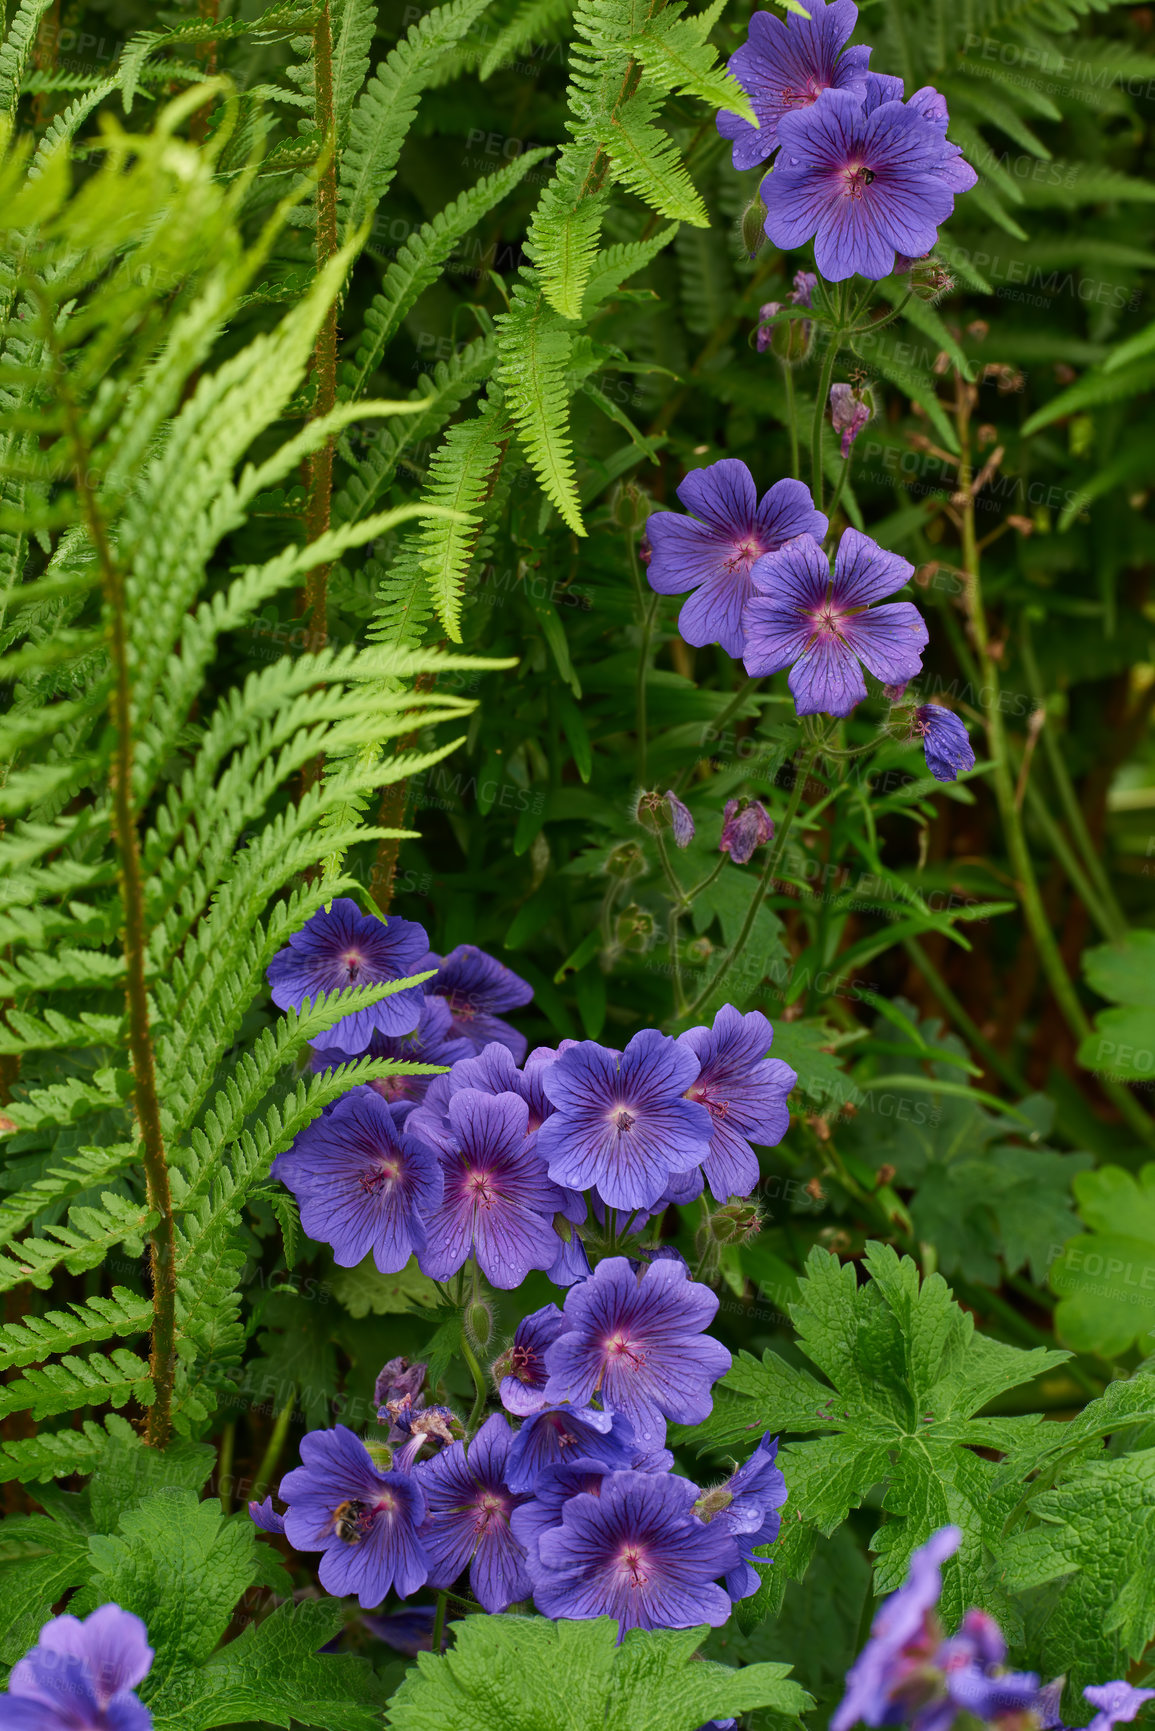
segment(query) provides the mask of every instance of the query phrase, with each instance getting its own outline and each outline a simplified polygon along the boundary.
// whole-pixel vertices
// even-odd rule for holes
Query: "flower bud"
[[[727,800],[723,815],[723,824],[718,851],[728,852],[735,863],[744,864],[748,862],[757,847],[771,840],[774,834],[774,823],[760,801],[744,799]]]
[[[604,868],[608,875],[626,881],[641,876],[646,870],[646,857],[636,842],[625,842],[613,849],[607,858]]]
[[[618,945],[625,950],[641,953],[649,948],[656,934],[656,926],[652,913],[633,902],[623,910],[616,921],[615,934]]]
[[[641,528],[647,520],[650,513],[650,501],[633,480],[618,483],[611,495],[610,511],[614,522],[623,529]]]
[[[756,194],[742,215],[740,224],[743,248],[749,258],[753,260],[765,244],[766,236],[765,228],[766,208],[760,196]]]
[[[464,1329],[467,1340],[475,1349],[484,1350],[492,1339],[494,1318],[491,1306],[484,1300],[477,1298],[467,1305],[464,1315]]]
[[[834,431],[841,436],[841,454],[844,459],[849,459],[854,442],[874,413],[874,400],[870,391],[861,387],[854,387],[845,382],[832,384],[830,392],[831,419]]]
[[[639,798],[635,813],[636,819],[641,826],[655,833],[668,828],[672,829],[674,842],[680,848],[685,848],[693,840],[695,829],[693,818],[688,808],[670,789],[663,794],[653,791],[643,793]]]
[[[709,1231],[718,1243],[742,1243],[758,1235],[763,1223],[761,1212],[757,1205],[749,1201],[734,1200],[715,1211],[709,1218]]]
[[[794,278],[794,288],[787,294],[786,302],[769,302],[760,308],[756,345],[758,352],[764,352],[768,348],[784,363],[794,365],[806,359],[811,351],[814,325],[810,319],[783,319],[778,316],[787,302],[810,310],[817,278],[813,273],[798,271]]]
[[[364,1446],[375,1466],[381,1471],[386,1472],[391,1469],[394,1451],[388,1443],[375,1441],[365,1441]]]

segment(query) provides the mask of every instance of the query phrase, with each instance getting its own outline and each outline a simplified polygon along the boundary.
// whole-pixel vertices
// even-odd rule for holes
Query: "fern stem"
[[[316,187],[316,269],[321,272],[338,251],[336,143],[333,94],[332,39],[330,0],[325,0],[314,30],[315,121],[326,143],[326,159]],[[307,498],[305,520],[308,541],[313,541],[326,532],[330,525],[333,478],[334,439],[330,436],[306,461]],[[313,419],[329,414],[336,404],[338,329],[338,300],[333,298],[315,340],[312,365],[315,394]],[[306,580],[307,649],[313,653],[324,647],[327,637],[327,582],[331,565],[327,563],[316,566]]]
[[[132,792],[133,751],[131,682],[124,575],[113,552],[92,482],[93,464],[60,354],[55,350],[58,392],[72,453],[78,497],[101,569],[114,677],[110,705],[115,741],[110,780],[124,920],[123,935],[134,1100],[140,1136],[148,1205],[158,1218],[149,1236],[153,1313],[149,1369],[155,1393],[146,1424],[146,1442],[162,1448],[169,1438],[175,1365],[176,1254],[172,1200],[157,1088],[145,966],[147,932],[139,836]],[[54,346],[51,307],[41,304],[45,343]]]

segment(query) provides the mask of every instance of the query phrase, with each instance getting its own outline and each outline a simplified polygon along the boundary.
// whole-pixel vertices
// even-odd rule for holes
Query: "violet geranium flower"
[[[644,1450],[662,1446],[666,1420],[689,1424],[702,1422],[712,1409],[712,1385],[730,1369],[731,1355],[721,1344],[704,1333],[716,1313],[719,1299],[707,1286],[691,1281],[683,1263],[663,1259],[651,1262],[637,1276],[624,1256],[600,1261],[592,1276],[569,1290],[564,1303],[565,1332],[546,1350],[548,1400],[583,1405],[597,1392],[605,1408],[628,1417]]]
[[[912,576],[914,567],[900,556],[886,551],[857,530],[847,528],[839,541],[832,578],[826,555],[817,541],[807,535],[758,561],[752,575],[756,593],[742,612],[746,639],[744,662],[748,673],[761,677],[790,667],[789,685],[799,716],[821,712],[844,717],[867,695],[862,666],[886,684],[897,685],[909,680],[921,670],[921,652],[928,642],[927,628],[916,608],[906,601],[873,608],[871,604],[901,587]]]
[[[303,1229],[311,1238],[331,1245],[338,1266],[356,1267],[371,1250],[380,1273],[397,1273],[425,1243],[425,1218],[440,1206],[443,1186],[441,1168],[435,1152],[397,1126],[388,1103],[369,1087],[353,1089],[298,1134],[290,1149],[276,1158],[272,1171],[298,1198]]]
[[[792,12],[784,21],[769,12],[755,12],[751,18],[747,42],[729,59],[729,70],[746,92],[759,124],[757,128],[736,114],[725,110],[717,115],[718,132],[733,143],[733,167],[743,171],[767,160],[779,145],[778,128],[783,115],[812,104],[823,90],[831,87],[860,92],[872,49],[868,47],[845,48],[858,18],[854,0],[807,0],[808,19]]]
[[[362,1056],[398,1062],[436,1066],[449,1066],[472,1055],[474,1046],[454,1033],[449,1008],[443,999],[426,996],[421,1001],[418,1026],[406,1036],[391,1036],[374,1031]],[[366,1085],[391,1104],[417,1105],[422,1101],[435,1077],[427,1074],[398,1074],[372,1081]],[[332,1048],[314,1053],[311,1067],[318,1073],[348,1061],[348,1055]]]
[[[510,969],[472,944],[461,944],[443,958],[431,952],[423,960],[420,971],[436,967],[436,976],[424,984],[426,993],[443,998],[451,1010],[454,1034],[468,1041],[476,1053],[495,1040],[506,1046],[519,1064],[525,1057],[527,1042],[523,1035],[500,1018],[499,1013],[527,1005],[533,997],[533,987]]]
[[[777,126],[782,152],[774,171],[762,182],[766,234],[776,246],[790,250],[814,239],[817,270],[829,281],[840,282],[856,274],[877,281],[894,271],[896,253],[915,258],[930,251],[954,206],[953,183],[959,171],[942,170],[955,159],[939,126],[916,108],[898,101],[885,101],[868,113],[858,93],[828,88],[809,108],[784,115]]]
[[[518,1321],[512,1346],[499,1360],[494,1372],[502,1371],[498,1394],[507,1412],[523,1417],[540,1410],[546,1405],[545,1390],[548,1374],[545,1363],[545,1351],[563,1331],[564,1321],[561,1310],[554,1304],[548,1304]]]
[[[757,848],[772,839],[774,834],[774,822],[760,801],[744,799],[728,799],[724,809],[719,851],[728,852],[735,864],[746,864]]]
[[[635,1034],[621,1055],[592,1041],[577,1042],[541,1070],[542,1087],[557,1109],[538,1131],[537,1144],[554,1182],[581,1191],[595,1186],[604,1202],[615,1208],[648,1208],[666,1193],[672,1174],[687,1172],[705,1157],[711,1131],[709,1114],[683,1097],[697,1072],[693,1054],[654,1029]]]
[[[637,1451],[632,1427],[621,1414],[561,1403],[546,1406],[523,1419],[509,1456],[508,1483],[516,1491],[532,1492],[542,1471],[579,1460],[596,1464],[602,1472],[634,1466]]]
[[[700,1519],[719,1525],[734,1537],[740,1553],[740,1562],[727,1575],[724,1583],[734,1603],[753,1594],[761,1584],[761,1578],[752,1561],[756,1547],[772,1544],[778,1536],[781,1521],[780,1510],[788,1495],[785,1478],[776,1464],[778,1441],[767,1432],[752,1455],[722,1486],[701,1496],[695,1508]]]
[[[957,1526],[945,1526],[912,1553],[906,1582],[885,1600],[874,1616],[869,1639],[847,1674],[845,1697],[830,1719],[830,1731],[847,1731],[860,1722],[876,1727],[888,1722],[900,1688],[910,1675],[926,1664],[939,1645],[941,1634],[935,1613],[941,1590],[941,1565],[958,1550],[963,1535]]]
[[[356,1594],[363,1609],[376,1608],[392,1587],[403,1597],[417,1590],[426,1580],[430,1564],[418,1532],[427,1511],[419,1481],[410,1473],[378,1470],[361,1439],[340,1424],[333,1429],[307,1433],[301,1441],[301,1464],[281,1480],[280,1495],[290,1505],[284,1518],[286,1538],[298,1551],[324,1551],[318,1570],[321,1585],[334,1596]]]
[[[448,1099],[446,1128],[439,1135],[445,1186],[442,1204],[426,1216],[426,1242],[418,1257],[420,1269],[435,1280],[447,1280],[473,1255],[493,1286],[507,1290],[519,1286],[531,1269],[548,1270],[558,1254],[559,1240],[552,1221],[565,1199],[548,1179],[544,1162],[528,1132],[528,1108],[524,1100],[512,1094],[491,1095],[465,1088]]]
[[[698,647],[717,641],[734,659],[742,654],[741,613],[751,592],[750,571],[755,560],[807,532],[821,540],[827,532],[827,519],[815,509],[808,489],[799,480],[785,479],[774,484],[759,500],[751,472],[741,460],[726,458],[687,475],[676,490],[680,501],[694,517],[659,510],[648,517],[645,532],[652,551],[646,575],[651,588],[664,596],[695,590],[679,614],[678,629],[685,642]]]
[[[506,1480],[506,1466],[514,1436],[503,1415],[490,1415],[467,1448],[456,1441],[416,1469],[428,1509],[420,1535],[430,1562],[429,1585],[440,1588],[450,1587],[468,1566],[471,1591],[488,1613],[501,1613],[512,1603],[528,1597],[532,1588],[524,1567],[525,1552],[511,1531],[510,1520],[513,1509],[526,1498],[513,1494]]]
[[[927,767],[934,778],[941,782],[953,781],[962,773],[974,768],[975,756],[965,725],[957,715],[940,705],[926,704],[918,707],[911,717],[911,737],[922,739]]]
[[[843,460],[849,460],[854,442],[871,418],[872,409],[859,392],[846,382],[836,382],[831,386],[830,395],[831,420],[834,432],[840,436],[840,451]]]
[[[41,1628],[36,1645],[11,1668],[7,1693],[0,1694],[0,1725],[7,1731],[150,1731],[152,1716],[133,1691],[150,1670],[154,1655],[141,1618],[113,1603],[101,1606],[82,1621],[69,1613],[53,1618]]]
[[[697,1488],[677,1475],[627,1470],[606,1475],[597,1494],[582,1491],[564,1503],[560,1524],[542,1533],[528,1559],[538,1611],[552,1618],[587,1619],[607,1615],[618,1621],[620,1639],[630,1628],[685,1628],[704,1623],[719,1627],[730,1617],[731,1601],[716,1579],[737,1564],[737,1545],[720,1527],[703,1525],[692,1513]]]
[[[1112,1731],[1115,1724],[1132,1722],[1145,1701],[1155,1698],[1155,1690],[1137,1688],[1120,1679],[1100,1685],[1089,1686],[1083,1689],[1084,1698],[1098,1710],[1086,1731]]]
[[[334,898],[329,910],[319,909],[273,958],[266,973],[274,1003],[281,1009],[298,1008],[306,1001],[336,990],[380,984],[408,978],[425,970],[428,939],[422,926],[392,915],[387,921],[362,914],[351,897]],[[406,1036],[417,1027],[424,993],[420,984],[394,993],[368,1008],[351,1012],[312,1042],[317,1049],[354,1055],[364,1052],[375,1031],[391,1036]]]
[[[686,1095],[702,1103],[711,1114],[713,1133],[703,1168],[714,1199],[721,1203],[751,1194],[759,1179],[759,1165],[750,1143],[771,1147],[779,1143],[789,1127],[788,1095],[797,1083],[797,1074],[784,1062],[767,1056],[774,1030],[766,1017],[756,1010],[744,1015],[728,1004],[718,1011],[712,1029],[697,1027],[680,1034],[679,1041],[693,1051],[701,1067]]]

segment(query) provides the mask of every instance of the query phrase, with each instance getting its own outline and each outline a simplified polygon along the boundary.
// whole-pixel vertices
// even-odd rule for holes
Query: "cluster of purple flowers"
[[[371,1252],[381,1273],[396,1273],[414,1256],[428,1277],[445,1282],[474,1258],[493,1287],[513,1289],[533,1270],[545,1271],[561,1287],[590,1274],[581,1228],[601,1237],[608,1222],[616,1239],[638,1234],[671,1202],[693,1201],[707,1185],[717,1203],[749,1195],[760,1173],[751,1142],[774,1146],[789,1125],[786,1099],[797,1078],[785,1063],[766,1057],[774,1032],[764,1016],[723,1007],[713,1023],[674,1038],[646,1029],[619,1051],[585,1040],[524,1053],[526,1042],[493,1013],[528,996],[530,989],[490,957],[455,951],[408,1012],[421,1018],[413,1032],[397,1028],[395,1006],[409,988],[356,1017],[390,1016],[390,1032],[357,1022],[370,1054],[450,1065],[443,1075],[412,1074],[352,1088],[301,1133],[273,1170],[298,1198],[304,1231],[331,1246],[339,1266],[354,1266]],[[359,978],[392,979],[406,941],[414,957],[427,949],[421,928],[360,916],[350,901],[317,913],[269,968],[278,1002],[300,1003],[355,958]],[[443,970],[468,983],[472,1015],[462,1016],[463,988],[456,997],[443,989]],[[329,1065],[351,1055],[326,1045],[318,1061]],[[344,1039],[356,1018],[350,1014],[338,1024]],[[409,929],[388,945],[394,925]]]
[[[377,1606],[391,1589],[404,1598],[424,1586],[449,1589],[466,1574],[473,1597],[489,1613],[532,1599],[543,1615],[581,1619],[609,1615],[626,1629],[723,1624],[735,1601],[758,1588],[754,1549],[774,1542],[786,1489],[769,1436],[724,1484],[706,1492],[672,1471],[673,1458],[663,1446],[667,1416],[693,1422],[710,1411],[710,1387],[729,1366],[729,1353],[703,1334],[718,1301],[677,1263],[661,1259],[636,1270],[625,1258],[610,1258],[568,1295],[564,1310],[550,1304],[521,1321],[512,1346],[493,1367],[504,1411],[490,1415],[469,1442],[449,1409],[424,1405],[423,1367],[394,1359],[379,1378],[380,1418],[400,1447],[385,1467],[379,1445],[368,1446],[344,1427],[307,1434],[301,1445],[302,1464],[282,1479],[283,1516],[267,1501],[250,1507],[255,1521],[303,1551],[323,1551],[318,1577],[328,1592],[357,1595],[364,1609]]]
[[[725,458],[686,477],[677,493],[695,516],[659,511],[649,517],[645,530],[651,553],[646,575],[652,588],[662,595],[694,591],[679,617],[679,631],[692,644],[716,641],[756,678],[789,669],[788,683],[798,715],[824,713],[842,718],[867,696],[864,669],[888,688],[902,688],[920,672],[929,632],[913,603],[885,601],[913,577],[914,566],[851,527],[842,533],[832,565],[821,545],[828,526],[802,482],[781,480],[760,500],[746,464]],[[941,706],[926,705],[913,712],[910,735],[923,741],[928,765],[937,779],[949,780],[975,763],[963,723]]]
[[[906,98],[902,79],[869,71],[870,47],[846,47],[858,17],[853,0],[808,0],[808,18],[792,12],[783,20],[765,11],[753,14],[747,43],[730,59],[730,70],[748,94],[758,126],[730,112],[718,116],[719,132],[732,142],[734,167],[745,170],[777,156],[761,187],[767,237],[780,248],[794,248],[813,238],[818,271],[831,282],[858,274],[877,281],[930,252],[958,194],[975,185],[977,176],[946,137],[948,114],[942,95],[928,86]]]
[[[962,1715],[966,1723],[982,1722],[996,1731],[1064,1731],[1059,1713],[1064,1678],[1041,1687],[1037,1674],[1012,1672],[1005,1667],[1006,1644],[1000,1627],[985,1611],[968,1609],[956,1634],[947,1637],[937,1617],[941,1564],[956,1552],[963,1536],[957,1527],[946,1526],[912,1554],[907,1582],[886,1600],[876,1614],[868,1642],[847,1675],[845,1698],[830,1720],[830,1731],[851,1731],[854,1726],[910,1725],[913,1731],[948,1731]],[[1088,1731],[1112,1731],[1115,1724],[1133,1721],[1144,1702],[1155,1697],[1155,1690],[1136,1688],[1121,1680],[1084,1689],[1085,1698],[1097,1710]]]

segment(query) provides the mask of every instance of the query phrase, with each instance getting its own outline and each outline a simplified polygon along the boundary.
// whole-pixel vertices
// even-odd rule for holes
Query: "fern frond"
[[[43,1482],[77,1473],[90,1473],[96,1469],[107,1454],[111,1443],[138,1440],[129,1422],[112,1412],[101,1423],[85,1418],[80,1427],[42,1433],[36,1438],[0,1443],[0,1464],[10,1466],[12,1476],[27,1484]]]
[[[536,207],[526,242],[526,252],[539,271],[542,291],[553,310],[566,319],[577,319],[598,250],[598,245],[608,200],[606,191],[590,195],[586,190],[594,169],[595,155],[593,148],[571,146],[566,150],[554,176]]]
[[[5,1197],[0,1206],[0,1245],[7,1245],[40,1214],[69,1200],[120,1177],[132,1165],[138,1151],[131,1142],[112,1143],[105,1146],[83,1148],[51,1165],[34,1183]]]
[[[704,203],[683,164],[673,139],[655,123],[659,102],[644,89],[631,98],[611,122],[600,140],[610,159],[614,178],[663,216],[706,229],[711,221]]]
[[[16,1411],[28,1410],[34,1419],[39,1419],[91,1405],[110,1404],[118,1408],[134,1397],[141,1405],[151,1405],[155,1393],[147,1364],[126,1348],[114,1348],[108,1357],[95,1353],[85,1360],[69,1354],[59,1361],[26,1371],[0,1388],[0,1417]]]
[[[113,1287],[111,1295],[72,1304],[67,1311],[50,1311],[41,1316],[29,1315],[23,1323],[0,1326],[0,1356],[7,1365],[14,1367],[41,1362],[48,1357],[114,1336],[132,1336],[149,1331],[152,1319],[152,1306],[149,1300],[122,1287]]]
[[[42,1290],[49,1288],[54,1270],[62,1264],[72,1273],[100,1265],[112,1250],[129,1241],[140,1247],[143,1235],[156,1223],[156,1215],[143,1207],[112,1192],[104,1192],[100,1209],[87,1205],[77,1205],[70,1211],[66,1225],[51,1224],[44,1227],[45,1236],[26,1239],[0,1257],[0,1290],[8,1290],[26,1280]]]
[[[357,398],[380,363],[387,346],[420,294],[436,280],[458,242],[523,179],[527,172],[551,153],[548,146],[525,151],[508,165],[482,180],[454,201],[406,241],[386,271],[380,292],[374,297],[364,317],[363,334],[353,363],[342,370],[342,396]]]
[[[509,415],[517,428],[525,452],[547,497],[556,507],[563,520],[576,534],[585,535],[576,487],[568,414],[567,377],[573,336],[530,283],[524,281],[516,288],[510,310],[499,319],[501,358],[498,374],[505,395]]]
[[[52,0],[19,0],[15,13],[7,29],[0,51],[0,113],[14,116],[23,86],[23,74],[41,21]]]
[[[484,82],[497,70],[516,58],[526,45],[548,42],[560,34],[571,13],[573,0],[521,0],[512,17],[499,31],[495,41],[482,60],[478,72],[479,79]]]
[[[363,85],[370,66],[370,51],[378,20],[377,0],[336,0],[333,9],[332,82],[333,109],[338,145],[343,142],[354,103]]]
[[[450,0],[432,10],[410,27],[406,39],[391,52],[361,93],[350,118],[348,141],[341,158],[338,194],[341,219],[347,234],[367,218],[390,186],[403,142],[412,124],[423,89],[440,56],[463,37],[488,4],[490,0]]]

